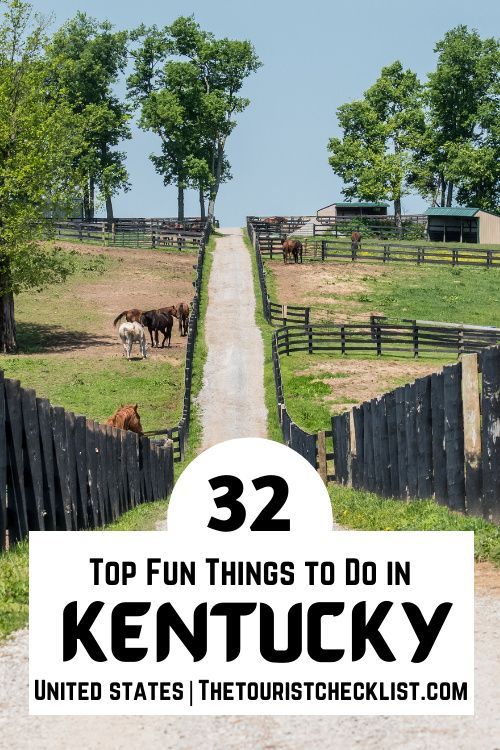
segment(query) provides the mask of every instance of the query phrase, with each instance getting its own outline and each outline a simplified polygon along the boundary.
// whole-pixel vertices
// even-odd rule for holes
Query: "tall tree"
[[[383,68],[375,84],[366,91],[362,100],[342,105],[337,111],[342,138],[331,138],[328,145],[330,153],[329,162],[335,173],[343,178],[345,185],[343,193],[346,197],[357,197],[363,200],[389,200],[393,202],[397,226],[401,226],[401,199],[408,190],[407,174],[419,136],[424,131],[424,118],[422,104],[422,88],[416,75],[409,69],[405,70],[400,61]]]
[[[49,66],[43,55],[45,22],[33,13],[31,6],[19,0],[4,3],[5,10],[0,26],[0,351],[13,352],[17,347],[14,311],[14,294],[24,289],[39,288],[45,284],[64,279],[71,269],[67,254],[49,249],[39,240],[46,239],[48,227],[45,217],[67,205],[74,199],[75,185],[71,176],[71,167],[80,134],[71,108],[61,93],[52,91],[49,84]]]
[[[227,139],[236,125],[236,115],[248,106],[249,100],[239,95],[245,79],[260,67],[260,63],[250,42],[215,38],[213,34],[202,30],[192,17],[181,17],[164,29],[140,27],[133,36],[140,44],[133,54],[135,63],[133,74],[128,78],[129,93],[134,102],[141,107],[140,127],[157,133],[161,137],[162,155],[152,157],[157,170],[163,175],[166,184],[176,184],[178,189],[178,214],[183,216],[183,199],[185,187],[197,187],[200,198],[200,211],[204,212],[205,197],[209,196],[208,215],[213,218],[216,199],[221,183],[230,178],[230,167],[226,154]]]
[[[47,50],[54,71],[55,83],[66,92],[76,114],[81,118],[83,134],[81,151],[76,160],[75,166],[85,187],[83,196],[84,212],[87,219],[92,219],[95,211],[97,190],[105,203],[108,222],[113,220],[112,197],[120,190],[129,188],[128,174],[125,165],[125,154],[116,148],[121,140],[131,138],[128,107],[113,93],[113,88],[127,63],[127,32],[115,31],[109,22],[99,22],[82,13],[77,13],[75,17],[67,22],[55,33]]]
[[[424,197],[428,197],[440,206],[451,206],[455,195],[460,202],[492,209],[499,205],[498,163],[500,155],[497,123],[500,115],[499,85],[500,65],[500,43],[494,38],[482,39],[476,30],[470,31],[465,25],[460,25],[447,32],[434,48],[438,58],[435,71],[429,74],[426,87],[427,125],[425,136],[418,150],[410,179]]]

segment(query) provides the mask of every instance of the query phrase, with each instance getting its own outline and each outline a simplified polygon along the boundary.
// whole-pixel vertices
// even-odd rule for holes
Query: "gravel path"
[[[198,401],[202,411],[203,433],[203,450],[226,439],[242,437],[265,437],[267,432],[263,382],[264,362],[263,341],[254,320],[255,304],[251,263],[248,251],[244,244],[241,228],[220,230],[225,235],[217,240],[208,287],[209,299],[205,327],[205,338],[209,349],[205,366],[203,385]]]
[[[500,746],[499,690],[500,658],[498,640],[500,629],[500,597],[479,591],[476,595],[476,717],[307,717],[171,717],[27,717],[28,656],[28,631],[20,631],[0,649],[0,747],[12,750],[134,750],[138,747],[146,747],[152,750],[191,750],[202,747],[206,750],[295,750],[337,748],[344,750],[428,750],[497,750]]]
[[[0,747],[12,750],[134,750],[138,747],[166,750],[191,750],[202,747],[206,750],[300,750],[322,748],[349,750],[393,749],[403,750],[497,750],[500,746],[500,679],[500,596],[498,590],[476,592],[476,717],[264,717],[181,717],[28,717],[27,712],[28,680],[28,635],[26,630],[20,631],[0,648]],[[204,448],[224,439],[240,436],[266,436],[266,424],[263,385],[263,350],[260,335],[254,323],[254,303],[250,259],[242,241],[240,230],[226,230],[217,243],[210,280],[206,332],[209,349],[200,401],[203,410]]]

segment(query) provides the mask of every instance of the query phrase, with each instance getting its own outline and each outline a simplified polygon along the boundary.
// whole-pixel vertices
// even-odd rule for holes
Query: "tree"
[[[66,92],[75,113],[81,118],[83,135],[80,153],[75,160],[75,168],[84,187],[83,201],[85,217],[90,220],[94,217],[97,189],[105,202],[108,222],[113,220],[112,197],[120,190],[129,188],[128,174],[125,165],[125,153],[115,149],[121,140],[131,138],[128,107],[113,94],[113,87],[127,64],[127,32],[113,32],[110,22],[100,23],[83,13],[78,14],[62,26],[54,35],[47,50],[55,76],[54,84]]]
[[[329,162],[334,172],[344,180],[343,194],[347,197],[356,196],[363,200],[389,200],[393,202],[397,227],[401,225],[401,199],[408,190],[407,177],[414,150],[424,129],[424,118],[422,104],[422,88],[416,75],[410,69],[404,70],[401,62],[397,61],[383,69],[375,84],[366,91],[362,100],[342,105],[337,111],[339,124],[344,136],[330,139],[328,146],[330,153]]]
[[[71,167],[79,137],[78,126],[70,107],[61,93],[52,91],[49,84],[49,66],[43,55],[45,23],[33,13],[31,6],[19,0],[4,3],[5,11],[0,26],[0,351],[13,353],[17,348],[14,312],[14,294],[24,289],[35,288],[64,278],[72,269],[66,253],[49,249],[39,240],[46,239],[49,228],[45,217],[73,201],[76,187],[71,177]]]
[[[499,95],[500,43],[492,38],[482,39],[476,30],[469,31],[465,25],[459,25],[446,33],[433,50],[439,54],[435,71],[429,74],[426,88],[427,124],[425,136],[417,152],[410,180],[424,197],[429,197],[438,205],[451,207],[455,193],[461,203],[493,209],[498,205],[500,188],[498,179],[499,141],[497,125],[500,113]]]
[[[141,44],[133,51],[134,71],[128,80],[129,94],[135,104],[141,107],[140,126],[160,135],[163,154],[151,157],[156,168],[162,175],[166,184],[176,184],[178,189],[178,215],[183,217],[183,198],[186,187],[197,187],[200,198],[200,211],[204,214],[204,200],[208,196],[208,215],[213,218],[216,199],[221,183],[230,178],[230,167],[225,151],[227,139],[236,125],[236,115],[248,106],[249,100],[238,95],[245,79],[260,67],[260,62],[250,42],[225,39],[217,40],[214,35],[201,29],[192,17],[180,17],[170,26],[163,29],[141,27],[132,35]]]

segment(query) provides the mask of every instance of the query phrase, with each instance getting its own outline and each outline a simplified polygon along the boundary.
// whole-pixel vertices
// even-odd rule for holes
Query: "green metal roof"
[[[480,209],[473,207],[434,207],[432,208],[428,208],[424,213],[424,215],[431,216],[442,216],[459,217],[470,218],[475,216]]]
[[[338,202],[333,204],[334,206],[339,207],[365,208],[388,207],[388,204],[384,203],[374,202]]]

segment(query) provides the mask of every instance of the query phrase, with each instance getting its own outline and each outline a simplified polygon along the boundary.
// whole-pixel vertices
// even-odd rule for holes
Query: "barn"
[[[428,222],[427,231],[429,240],[434,241],[456,242],[490,244],[500,244],[500,216],[486,212],[474,207],[435,207],[426,209],[425,214]]]
[[[337,202],[321,208],[317,210],[317,218],[323,217],[348,218],[368,216],[387,216],[388,205],[384,203],[372,202]]]

